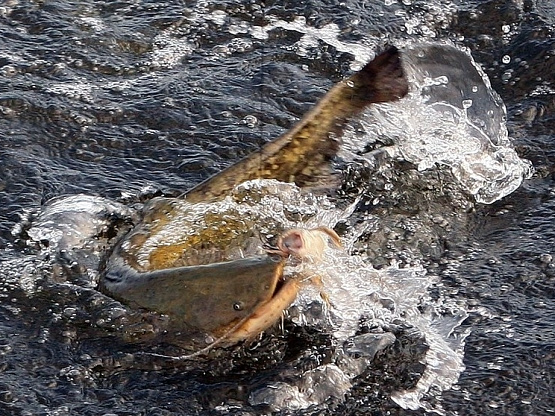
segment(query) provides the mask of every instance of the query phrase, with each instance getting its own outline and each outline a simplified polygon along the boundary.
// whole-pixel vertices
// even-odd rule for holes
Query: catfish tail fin
[[[374,103],[388,102],[397,100],[405,96],[408,92],[408,83],[403,70],[399,52],[396,47],[391,47],[375,57],[375,59],[366,64],[361,70],[352,76],[350,80],[354,85],[352,99],[358,101],[363,106]]]

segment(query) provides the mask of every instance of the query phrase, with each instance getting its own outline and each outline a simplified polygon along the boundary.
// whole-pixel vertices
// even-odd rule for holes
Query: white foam
[[[166,68],[172,68],[180,64],[183,59],[192,53],[194,46],[186,38],[174,33],[174,30],[169,29],[162,32],[155,37],[151,54],[151,60],[154,65]]]
[[[523,179],[530,177],[533,170],[529,161],[520,159],[510,143],[505,122],[506,116],[505,108],[500,98],[493,90],[486,76],[465,52],[447,44],[416,44],[405,48],[403,58],[410,81],[411,90],[408,96],[398,102],[382,104],[370,108],[361,123],[366,133],[364,136],[353,133],[344,136],[345,150],[354,153],[362,149],[367,142],[377,140],[382,136],[395,140],[395,150],[403,159],[413,163],[422,171],[437,165],[447,165],[464,188],[480,202],[491,203],[509,194],[519,187]],[[447,64],[433,62],[434,57],[428,62],[419,62],[421,52],[431,47],[436,48],[453,59]],[[470,72],[460,71],[461,66]]]
[[[323,263],[319,265],[291,265],[285,270],[286,275],[308,270],[319,278],[315,284],[305,286],[293,304],[291,319],[299,325],[310,325],[332,334],[336,342],[335,363],[318,366],[301,373],[298,383],[270,382],[251,394],[250,404],[265,403],[278,410],[293,410],[320,403],[328,397],[342,397],[349,389],[354,379],[364,371],[377,351],[390,345],[396,338],[386,331],[363,335],[359,334],[361,320],[371,321],[377,328],[384,328],[400,320],[416,328],[425,338],[430,349],[426,355],[426,370],[416,387],[410,391],[396,393],[392,398],[405,408],[418,408],[421,399],[432,387],[439,390],[447,389],[455,382],[464,368],[462,361],[465,334],[454,336],[453,332],[467,316],[463,307],[448,304],[447,300],[433,301],[427,293],[434,280],[422,267],[400,268],[394,264],[383,270],[375,270],[366,258],[351,253],[351,244],[359,238],[363,229],[352,229],[343,241],[347,244],[343,251],[331,247],[326,250]],[[254,180],[242,184],[225,200],[211,204],[205,203],[194,206],[183,201],[172,206],[179,211],[176,224],[158,230],[159,234],[143,246],[143,261],[147,261],[149,251],[159,244],[175,237],[177,229],[202,231],[207,216],[235,223],[238,219],[259,227],[262,235],[275,229],[310,228],[315,225],[333,227],[352,213],[353,204],[342,210],[336,207],[326,198],[301,193],[297,187],[272,180]],[[353,357],[353,348],[363,353]]]

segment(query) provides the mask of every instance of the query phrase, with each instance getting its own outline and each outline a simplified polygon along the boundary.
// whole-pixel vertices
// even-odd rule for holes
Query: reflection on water
[[[7,414],[209,414],[257,414],[268,406],[301,414],[410,413],[407,409],[434,410],[446,414],[545,414],[551,411],[553,276],[553,182],[552,23],[545,3],[449,2],[435,0],[376,4],[353,2],[296,5],[272,4],[130,2],[73,4],[14,1],[1,5],[0,100],[1,111],[0,220],[0,328],[0,409]],[[529,169],[508,144],[503,108],[492,91],[486,103],[471,97],[445,107],[429,98],[454,82],[431,74],[413,82],[423,87],[397,107],[383,109],[354,124],[347,138],[345,176],[338,195],[319,201],[317,225],[337,226],[348,254],[331,253],[321,271],[323,288],[306,287],[282,325],[250,345],[212,350],[208,358],[181,364],[139,354],[144,350],[175,356],[181,352],[172,346],[126,342],[149,333],[165,317],[135,312],[95,290],[106,252],[131,223],[144,201],[157,195],[174,196],[283,131],[338,79],[372,56],[376,45],[389,41],[411,48],[419,42],[440,39],[467,45],[507,104],[510,136],[517,139],[517,150],[534,164],[536,174],[513,194],[485,208],[466,193],[488,203],[515,190]],[[37,218],[44,200],[69,194],[81,194],[85,205],[71,205]],[[312,224],[280,217],[287,226]],[[320,299],[322,290],[330,298],[329,306]],[[446,131],[452,140],[444,148]]]

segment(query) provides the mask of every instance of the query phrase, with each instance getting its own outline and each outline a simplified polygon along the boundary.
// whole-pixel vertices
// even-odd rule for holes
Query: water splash
[[[366,258],[352,253],[354,242],[363,234],[364,228],[353,228],[344,236],[345,250],[327,249],[322,263],[317,267],[310,265],[311,272],[319,277],[316,284],[308,285],[302,290],[290,311],[292,321],[298,325],[309,326],[333,336],[332,361],[299,372],[297,381],[269,381],[263,386],[253,391],[249,399],[250,405],[265,404],[277,410],[303,409],[315,404],[321,404],[329,397],[342,398],[354,384],[354,379],[366,370],[376,354],[396,342],[396,335],[389,329],[401,322],[421,334],[430,348],[425,359],[426,370],[414,389],[396,392],[391,398],[405,408],[417,408],[421,406],[420,400],[433,388],[441,390],[449,388],[456,380],[463,369],[462,360],[465,334],[454,336],[453,332],[466,317],[466,312],[462,307],[449,304],[446,299],[432,300],[427,291],[435,281],[421,266],[401,268],[394,264],[383,270],[375,270]],[[206,226],[204,221],[207,211],[212,216],[229,221],[254,219],[262,234],[289,228],[310,228],[316,225],[333,227],[352,215],[356,202],[339,208],[326,197],[303,193],[294,185],[271,180],[253,180],[238,186],[224,201],[199,204],[196,210],[184,201],[179,201],[183,206],[182,222],[176,225],[177,231]],[[76,195],[54,201],[38,218],[28,232],[33,241],[50,243],[45,250],[50,252],[90,249],[97,253],[99,249],[97,240],[106,228],[109,216],[129,216],[134,215],[125,206],[99,198],[83,195]],[[284,274],[292,274],[299,265],[289,265]],[[371,323],[372,331],[363,330],[362,322]],[[172,226],[165,238],[170,238],[176,229]],[[30,292],[35,289],[27,284]],[[245,251],[240,255],[251,255]],[[259,239],[258,251],[262,243]]]
[[[107,230],[114,221],[114,216],[132,217],[136,215],[131,209],[122,204],[102,198],[88,195],[80,194],[53,199],[26,232],[33,242],[47,242],[50,250],[55,251],[82,248],[89,244],[92,237],[97,237]]]
[[[352,253],[354,243],[365,229],[354,228],[344,237],[346,244],[344,251],[328,248],[323,261],[316,269],[311,265],[312,276],[318,276],[318,284],[308,285],[301,291],[290,312],[292,321],[299,325],[311,326],[332,335],[334,340],[333,361],[300,373],[298,382],[274,381],[252,392],[249,401],[252,405],[265,404],[277,410],[294,410],[322,403],[329,397],[341,398],[347,393],[354,381],[368,366],[377,352],[392,344],[396,338],[387,328],[402,322],[418,331],[425,339],[429,347],[425,363],[426,369],[419,383],[409,391],[399,391],[392,398],[403,407],[414,409],[420,407],[420,400],[432,388],[440,390],[449,388],[457,379],[463,369],[462,360],[465,334],[454,336],[453,332],[468,315],[462,307],[449,305],[447,300],[433,301],[427,292],[435,280],[421,267],[398,268],[395,264],[383,270],[375,270],[366,258]],[[183,238],[181,230],[196,229],[195,234],[210,226],[206,221],[208,217],[233,224],[238,220],[246,226],[232,229],[248,234],[249,227],[258,227],[261,234],[269,234],[289,228],[310,228],[316,225],[333,227],[350,216],[356,203],[340,208],[335,205],[326,197],[303,193],[295,185],[281,183],[274,180],[253,180],[240,185],[223,201],[199,204],[195,207],[183,200],[173,205],[173,209],[181,209],[178,222],[161,231],[143,247],[144,259],[152,248],[177,236]],[[371,333],[362,332],[361,322],[371,322],[374,329]],[[293,265],[286,268],[285,275],[293,273],[300,265]],[[254,254],[245,248],[240,251],[241,256]],[[238,253],[228,249],[227,254],[233,257]]]
[[[396,391],[391,398],[403,408],[417,409],[424,405],[421,401],[432,388],[441,391],[448,389],[455,383],[463,369],[464,341],[469,332],[455,334],[455,331],[468,316],[465,308],[451,303],[445,299],[432,300],[428,292],[435,279],[420,267],[400,268],[395,265],[383,270],[375,270],[363,256],[348,254],[349,247],[345,253],[330,252],[323,266],[318,271],[322,279],[322,287],[308,287],[301,292],[294,304],[295,312],[293,320],[300,325],[311,325],[332,333],[337,346],[334,352],[334,363],[323,365],[302,374],[301,381],[324,372],[335,377],[323,378],[309,388],[295,385],[285,385],[281,382],[269,384],[251,396],[251,404],[267,404],[278,410],[289,409],[287,404],[291,401],[312,405],[321,403],[329,397],[341,398],[354,383],[354,379],[364,371],[377,353],[395,342],[396,336],[387,329],[401,322],[419,332],[424,338],[429,348],[425,356],[425,370],[415,387],[406,391]],[[374,329],[369,333],[361,333],[361,322],[371,322]],[[321,301],[320,292],[325,292],[327,301]]]
[[[491,203],[514,191],[532,172],[531,164],[527,161],[520,159],[510,143],[506,126],[506,110],[502,101],[492,88],[486,76],[467,53],[447,44],[415,44],[405,46],[403,54],[404,65],[413,87],[408,97],[398,103],[380,105],[373,108],[362,123],[366,132],[365,141],[379,140],[380,135],[394,139],[396,155],[417,165],[420,170],[428,169],[435,165],[447,165],[461,184],[478,202]],[[346,147],[354,151],[361,148],[360,135],[352,134],[346,137]]]

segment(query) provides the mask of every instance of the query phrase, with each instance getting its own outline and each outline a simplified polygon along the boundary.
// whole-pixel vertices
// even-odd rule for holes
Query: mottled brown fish
[[[145,207],[142,221],[117,247],[107,265],[107,271],[101,285],[105,292],[132,306],[169,315],[171,328],[182,334],[189,330],[202,332],[230,343],[254,336],[274,324],[294,300],[300,285],[300,276],[284,276],[283,270],[289,254],[302,258],[315,253],[320,256],[328,236],[338,244],[333,231],[274,230],[278,233],[285,232],[278,242],[278,254],[265,252],[255,229],[262,225],[271,227],[266,218],[249,218],[233,208],[214,208],[240,184],[251,179],[274,179],[306,187],[314,183],[314,178],[329,174],[331,160],[339,150],[339,140],[347,121],[371,104],[398,100],[408,92],[408,84],[404,75],[398,50],[390,47],[352,76],[333,87],[292,129],[257,151],[190,190],[183,198],[156,198]]]
[[[301,187],[314,183],[314,178],[329,173],[331,159],[336,155],[340,144],[339,140],[347,121],[371,104],[395,101],[406,95],[408,91],[408,84],[403,71],[398,50],[393,47],[380,54],[351,77],[338,83],[291,129],[281,136],[239,162],[231,166],[190,190],[186,197],[189,202],[207,201],[212,198],[222,197],[238,184],[253,179],[276,179],[283,182],[292,182]]]

